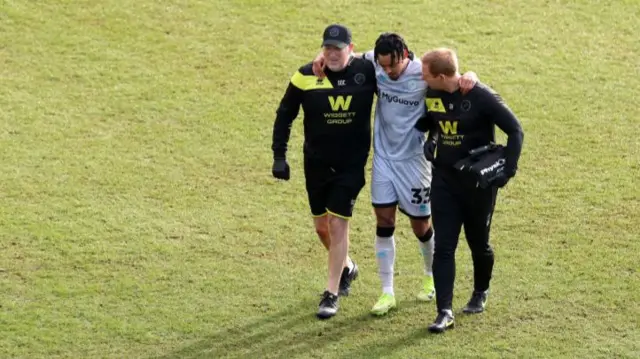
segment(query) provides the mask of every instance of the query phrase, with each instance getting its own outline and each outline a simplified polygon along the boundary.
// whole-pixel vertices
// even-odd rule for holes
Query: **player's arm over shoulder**
[[[373,63],[375,62],[374,54],[374,50],[370,50],[368,51],[367,51],[362,54],[362,58],[369,61]]]
[[[351,61],[353,61],[351,63],[352,65],[361,66],[369,68],[373,68],[373,63],[364,57],[356,57],[354,56]]]
[[[351,66],[359,72],[364,74],[367,81],[375,81],[375,69],[374,64],[370,61],[363,58],[352,58]]]

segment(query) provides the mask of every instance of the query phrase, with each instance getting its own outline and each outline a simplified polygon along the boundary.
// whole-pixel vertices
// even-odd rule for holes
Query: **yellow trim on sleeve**
[[[290,82],[295,86],[300,89],[304,91],[319,89],[331,89],[334,87],[331,83],[326,77],[321,79],[313,75],[304,75],[299,72],[301,71],[296,71],[296,73],[291,77]]]

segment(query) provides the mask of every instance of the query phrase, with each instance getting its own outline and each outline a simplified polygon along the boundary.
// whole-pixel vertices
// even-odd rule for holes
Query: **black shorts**
[[[354,206],[358,195],[365,184],[365,163],[339,168],[333,167],[319,160],[315,159],[305,158],[304,163],[304,167],[306,187],[311,212],[313,216],[322,216],[328,213],[347,219],[352,216]]]

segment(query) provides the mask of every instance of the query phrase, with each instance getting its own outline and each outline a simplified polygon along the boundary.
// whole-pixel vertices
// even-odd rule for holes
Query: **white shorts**
[[[431,181],[431,164],[422,156],[417,156],[406,160],[398,161],[387,160],[374,154],[373,159],[371,189],[372,203],[374,207],[389,207],[397,205],[400,211],[412,218],[428,218],[431,214],[430,203]]]

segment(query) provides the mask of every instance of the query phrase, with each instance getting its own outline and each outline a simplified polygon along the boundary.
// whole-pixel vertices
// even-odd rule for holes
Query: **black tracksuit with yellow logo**
[[[505,152],[506,161],[504,170],[508,177],[515,175],[523,141],[523,131],[518,120],[496,92],[479,82],[468,94],[462,95],[459,90],[452,93],[429,89],[427,93],[427,116],[416,123],[416,128],[422,131],[430,130],[430,137],[437,138],[435,154],[433,161],[433,172],[431,202],[435,240],[435,248],[433,268],[438,310],[452,309],[453,288],[455,276],[455,252],[462,226],[468,243],[471,250],[474,268],[474,291],[486,291],[489,287],[494,261],[493,251],[489,243],[490,226],[498,188],[494,186],[485,189],[478,187],[477,180],[468,174],[454,170],[453,165],[460,160],[469,156],[469,151],[495,141],[495,125],[508,135],[508,139]]]
[[[354,203],[365,182],[365,167],[370,150],[371,140],[371,112],[376,86],[375,71],[373,66],[367,59],[351,58],[348,65],[343,71],[335,72],[325,69],[326,78],[320,79],[313,75],[311,63],[304,65],[292,76],[286,92],[279,105],[273,131],[273,141],[272,148],[275,158],[285,158],[292,123],[297,116],[301,106],[304,112],[304,164],[306,187],[312,214],[316,216],[324,215],[328,212],[338,216],[347,218],[351,216]]]

